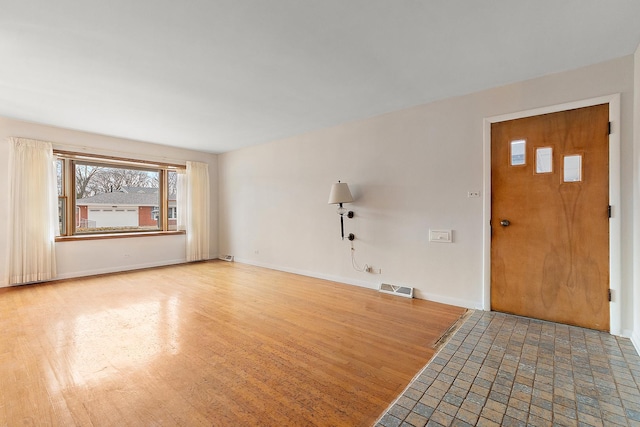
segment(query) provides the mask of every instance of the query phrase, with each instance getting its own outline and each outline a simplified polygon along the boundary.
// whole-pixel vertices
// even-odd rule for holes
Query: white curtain
[[[176,202],[177,218],[176,223],[177,230],[182,231],[186,231],[187,227],[186,225],[187,211],[187,179],[186,170],[179,169],[176,171],[177,175],[177,189]]]
[[[53,279],[56,275],[55,239],[58,229],[58,212],[56,167],[51,143],[13,137],[8,139],[10,147],[9,172],[9,201],[8,278],[8,284],[28,283]]]
[[[187,261],[195,261],[209,259],[210,217],[210,194],[208,165],[204,163],[186,161],[186,173],[178,173],[177,209],[177,230],[186,230],[187,243],[186,248],[186,255]]]

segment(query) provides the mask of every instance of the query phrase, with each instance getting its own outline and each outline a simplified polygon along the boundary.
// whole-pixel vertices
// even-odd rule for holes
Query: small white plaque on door
[[[452,242],[452,230],[429,230],[429,239],[431,242],[450,243]]]

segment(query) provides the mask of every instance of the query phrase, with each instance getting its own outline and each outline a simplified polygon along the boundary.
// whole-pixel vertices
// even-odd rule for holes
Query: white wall
[[[467,198],[468,191],[480,191],[483,186],[483,118],[622,92],[622,236],[632,236],[632,163],[633,55],[604,63],[429,104],[221,155],[219,159],[219,209],[220,253],[235,255],[240,261],[376,288],[380,282],[414,286],[418,297],[470,307],[481,307],[483,284],[483,213],[482,198]],[[356,212],[355,218],[346,220],[346,232],[355,232],[356,261],[382,269],[381,276],[356,272],[351,266],[349,242],[340,240],[338,216],[334,206],[326,204],[331,184],[339,179],[348,183],[356,200],[347,206]],[[632,238],[623,238],[623,329],[630,330],[633,323],[633,312],[630,300],[633,267]],[[430,229],[454,229],[454,244],[428,243]]]
[[[183,163],[188,160],[208,162],[211,182],[212,218],[210,244],[212,258],[217,256],[217,187],[217,155],[203,153],[153,144],[41,125],[0,117],[0,169],[7,174],[9,145],[6,137],[15,136],[54,142],[54,148],[72,151],[117,156],[145,160]],[[186,262],[185,235],[169,235],[118,239],[56,242],[56,253],[59,278],[65,278]],[[8,225],[4,224],[0,229],[0,286],[6,286],[6,269],[8,230]],[[0,193],[8,195],[8,175],[0,183]],[[3,202],[0,206],[0,218],[8,218],[8,204]]]
[[[634,164],[633,184],[634,222],[633,232],[634,240],[633,252],[634,266],[633,283],[634,287],[633,296],[633,311],[634,315],[632,340],[638,352],[640,353],[640,250],[640,45],[635,53],[634,60],[634,122],[633,126],[634,132],[633,138],[634,142],[633,158]]]

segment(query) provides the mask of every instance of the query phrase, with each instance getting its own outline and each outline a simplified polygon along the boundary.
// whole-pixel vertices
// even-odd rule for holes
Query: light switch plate
[[[429,230],[429,239],[431,242],[450,243],[452,242],[452,230]]]

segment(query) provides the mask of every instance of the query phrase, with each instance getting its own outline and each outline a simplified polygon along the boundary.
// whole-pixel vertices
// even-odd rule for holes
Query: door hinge
[[[608,301],[611,302],[612,300],[612,290],[610,289],[608,289]]]
[[[610,205],[608,205],[608,218],[612,218],[612,206]]]
[[[608,135],[611,135],[612,133],[612,123],[610,120],[608,123]]]

